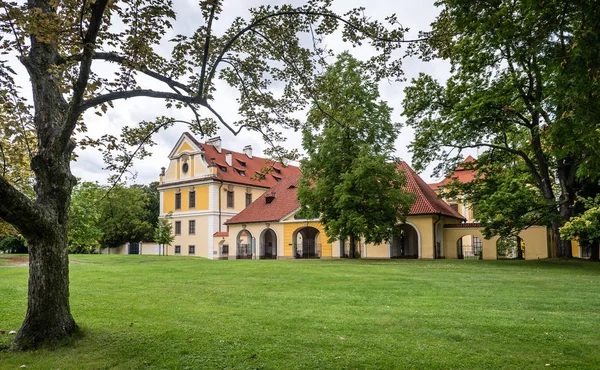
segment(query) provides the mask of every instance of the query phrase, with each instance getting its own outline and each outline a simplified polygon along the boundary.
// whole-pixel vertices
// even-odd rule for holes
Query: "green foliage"
[[[175,238],[172,230],[173,226],[170,220],[172,213],[170,212],[167,216],[158,220],[158,224],[154,230],[154,240],[158,245],[164,246],[171,245]]]
[[[100,226],[101,212],[100,202],[106,193],[106,189],[96,183],[84,182],[74,188],[70,206],[70,213],[68,237],[69,237],[69,253],[95,253],[100,247],[100,241],[103,235],[103,232]]]
[[[495,235],[506,236],[516,235],[521,230],[534,225],[543,225],[550,226],[555,214],[553,205],[548,205],[544,200],[539,189],[532,180],[530,173],[519,158],[507,153],[493,153],[493,158],[490,158],[490,153],[485,153],[478,158],[477,165],[466,164],[478,174],[474,180],[468,183],[451,182],[447,187],[449,191],[448,196],[460,196],[470,204],[475,205],[477,209],[477,221],[483,225],[483,233],[487,238]]]
[[[573,240],[577,239],[580,245],[584,248],[592,248],[592,259],[598,260],[598,249],[600,242],[600,196],[598,196],[594,199],[581,199],[587,209],[579,216],[573,217],[560,228],[561,236],[566,239]]]
[[[398,221],[406,217],[413,198],[402,189],[405,183],[404,174],[398,172],[391,156],[398,128],[390,119],[391,109],[385,102],[379,100],[379,93],[375,80],[366,73],[364,65],[345,52],[339,56],[336,61],[318,81],[317,87],[319,94],[309,113],[306,125],[303,130],[303,145],[309,157],[300,162],[303,174],[298,191],[298,198],[305,212],[319,214],[329,240],[364,237],[367,242],[380,242],[388,238],[398,228]]]
[[[0,251],[7,253],[27,253],[28,249],[26,241],[22,235],[18,235],[16,236],[11,236],[0,239]]]
[[[117,247],[128,241],[148,241],[152,239],[153,235],[153,228],[150,221],[151,217],[151,211],[146,207],[149,203],[150,199],[147,193],[141,187],[126,187],[121,185],[117,185],[111,189],[107,196],[100,204],[101,210],[101,217],[99,221],[103,233],[101,243],[102,247]]]
[[[442,10],[433,25],[427,41],[410,52],[420,53],[424,59],[443,58],[452,63],[451,77],[443,84],[426,75],[421,75],[405,90],[404,111],[409,126],[414,128],[416,137],[411,146],[415,168],[420,169],[433,162],[438,162],[436,173],[452,171],[462,158],[461,151],[474,147],[487,154],[487,160],[506,160],[506,155],[494,155],[499,152],[507,153],[512,161],[519,160],[522,170],[511,174],[524,183],[523,187],[534,186],[538,189],[537,196],[530,188],[517,191],[531,204],[525,205],[514,195],[517,183],[502,185],[496,197],[507,196],[505,202],[511,206],[498,208],[507,222],[516,221],[512,228],[519,227],[518,210],[545,203],[546,218],[567,220],[570,215],[575,195],[582,182],[595,180],[599,175],[600,156],[595,148],[600,140],[599,78],[600,74],[600,45],[598,41],[600,9],[595,1],[501,1],[441,0],[437,4]],[[571,249],[563,246],[558,251],[567,256]],[[555,235],[561,221],[554,221]]]
[[[149,185],[133,185],[129,187],[119,185],[112,188],[85,181],[74,189],[71,203],[69,227],[69,252],[74,253],[94,253],[99,247],[117,247],[129,241],[152,241],[154,225],[158,225],[159,197],[155,182]]]

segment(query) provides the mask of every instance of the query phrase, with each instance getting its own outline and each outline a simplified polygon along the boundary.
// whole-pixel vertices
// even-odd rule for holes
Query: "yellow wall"
[[[416,226],[420,235],[421,254],[421,258],[428,259],[434,259],[433,223],[438,217],[426,216],[408,216],[407,219],[407,223],[411,223]]]
[[[531,260],[532,259],[537,259],[548,258],[547,229],[546,227],[538,226],[534,226],[520,232],[519,237],[523,240],[524,244],[524,253],[525,259]]]
[[[293,258],[293,235],[295,231],[304,227],[307,226],[313,227],[319,230],[320,234],[319,236],[320,240],[321,248],[321,258],[332,258],[332,243],[327,242],[327,237],[324,231],[324,229],[320,222],[315,221],[313,222],[298,221],[298,222],[289,223],[285,223],[283,229],[283,244],[284,248],[283,253],[283,257]]]
[[[460,228],[452,229],[444,228],[444,254],[446,258],[457,259],[457,240],[467,235],[474,235],[481,239],[482,243],[482,247],[483,259],[490,260],[497,259],[497,242],[499,237],[495,236],[490,239],[485,239],[478,228]],[[524,241],[524,258],[528,260],[544,258],[548,258],[547,231],[545,227],[538,227],[534,226],[522,231],[518,236]]]
[[[482,255],[483,259],[491,259],[489,260],[497,259],[497,252],[496,243],[499,237],[495,237],[489,240],[484,238],[479,228],[461,228],[451,229],[445,228],[443,232],[444,247],[444,256],[448,259],[458,259],[457,246],[458,240],[468,235],[472,235],[478,237],[482,242]]]
[[[176,154],[180,154],[186,152],[193,152],[194,150],[190,144],[185,141],[184,141],[180,147],[179,148]]]
[[[193,216],[191,217],[177,217],[172,219],[171,222],[173,225],[173,232],[175,232],[175,221],[181,221],[181,234],[176,236],[174,241],[171,246],[168,247],[168,255],[174,255],[175,248],[176,244],[181,246],[181,251],[180,255],[189,255],[189,245],[195,245],[195,256],[208,257],[208,236],[205,231],[208,230],[208,216]],[[189,232],[189,220],[195,220],[195,234],[190,236]]]
[[[209,210],[209,189],[208,185],[201,185],[199,186],[194,186],[196,194],[196,207],[192,209],[189,208],[189,197],[190,187],[183,187],[179,188],[181,193],[181,209],[175,211],[175,194],[179,191],[176,189],[169,189],[162,191],[163,195],[163,213],[167,213],[171,212],[175,213],[192,211],[197,210]]]
[[[232,208],[227,207],[227,194],[228,186],[226,183],[221,189],[221,208],[222,210],[239,212],[246,208],[246,198],[247,186],[241,185],[232,185],[234,194],[234,207]],[[252,200],[253,202],[262,195],[266,191],[262,189],[250,188],[252,193]]]

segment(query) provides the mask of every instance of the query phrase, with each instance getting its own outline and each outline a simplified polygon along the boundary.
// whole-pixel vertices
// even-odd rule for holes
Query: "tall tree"
[[[106,189],[96,183],[84,182],[76,186],[73,191],[70,208],[69,230],[68,232],[69,252],[74,253],[92,253],[99,249],[103,233],[100,226],[101,212],[101,208],[100,203],[106,193]]]
[[[105,199],[99,204],[101,216],[98,223],[102,233],[101,243],[104,248],[114,248],[130,241],[149,241],[153,239],[154,229],[150,220],[150,211],[148,208],[150,199],[142,187],[138,186],[134,186],[128,187],[119,185],[112,188]]]
[[[172,222],[170,221],[171,213],[169,213],[166,217],[160,218],[156,227],[154,230],[154,241],[162,247],[162,254],[167,255],[166,247],[171,245],[175,238],[172,230],[173,226]]]
[[[31,85],[32,108],[24,105],[37,135],[30,165],[35,177],[35,200],[28,197],[5,176],[0,176],[0,218],[14,225],[28,240],[30,261],[27,314],[15,339],[14,348],[27,348],[69,336],[76,328],[69,304],[67,238],[71,193],[76,181],[69,167],[76,145],[100,145],[111,165],[107,168],[121,169],[129,163],[132,155],[144,155],[147,151],[140,144],[152,144],[151,134],[176,122],[172,117],[161,117],[124,130],[120,136],[107,134],[100,139],[73,140],[75,133],[87,130],[81,114],[90,109],[101,115],[117,100],[144,96],[166,100],[167,106],[190,109],[192,131],[202,134],[212,134],[218,123],[236,133],[245,128],[260,132],[273,143],[272,152],[280,153],[285,150],[278,142],[283,138],[275,127],[298,127],[300,122],[290,114],[304,108],[310,102],[314,77],[329,51],[321,39],[340,30],[345,40],[356,46],[366,41],[378,51],[368,62],[369,69],[379,78],[400,76],[400,63],[392,59],[392,54],[403,42],[404,30],[393,15],[385,19],[387,24],[369,19],[362,8],[351,10],[341,17],[330,10],[331,0],[308,0],[304,6],[261,6],[250,10],[248,20],[238,16],[225,31],[219,34],[213,26],[220,21],[223,1],[217,0],[199,1],[198,28],[190,35],[167,35],[176,17],[172,0],[81,1],[30,0],[23,4],[3,2],[3,11],[0,15],[0,38],[3,51],[11,61],[0,61],[1,96],[10,98],[2,101],[2,112],[11,115],[2,125],[18,126],[17,113],[4,109],[7,101],[25,101],[14,82],[14,71],[9,63],[21,63],[26,69]],[[238,122],[227,123],[213,106],[217,82],[225,82],[238,91]],[[274,83],[283,84],[282,95],[266,90]],[[115,65],[116,73],[103,74],[107,69],[95,68],[107,64]],[[300,39],[313,36],[313,42],[304,47]],[[142,81],[154,81],[151,88]],[[172,53],[163,53],[170,45]]]
[[[443,161],[439,169],[449,171],[456,165],[464,149],[475,148],[489,153],[487,160],[499,158],[492,153],[501,151],[519,159],[528,172],[527,182],[537,187],[540,199],[546,204],[555,238],[559,242],[556,251],[559,256],[571,256],[570,242],[560,239],[559,226],[571,217],[578,181],[597,181],[600,156],[595,148],[600,141],[599,79],[600,75],[600,49],[599,34],[600,5],[594,0],[558,1],[500,0],[496,1],[440,0],[441,13],[432,25],[431,38],[418,50],[424,59],[443,58],[452,62],[451,76],[444,85],[427,75],[420,75],[406,90],[404,105],[407,124],[415,129],[416,137],[411,145],[416,167],[421,168],[434,161]]]
[[[348,53],[343,53],[317,82],[318,97],[310,110],[303,132],[303,145],[309,157],[301,161],[302,177],[298,190],[299,201],[305,210],[319,216],[329,240],[350,240],[350,257],[354,259],[356,240],[362,236],[367,243],[373,242],[380,243],[399,231],[399,220],[407,216],[413,197],[402,189],[405,184],[404,174],[398,171],[391,155],[399,127],[391,121],[391,108],[384,102],[379,100],[379,93],[376,81],[367,71],[364,64],[355,59]]]

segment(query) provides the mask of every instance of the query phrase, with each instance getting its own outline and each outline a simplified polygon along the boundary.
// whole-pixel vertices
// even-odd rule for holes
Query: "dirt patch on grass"
[[[29,262],[28,256],[16,256],[4,255],[0,255],[0,267],[17,266],[28,266],[28,262]]]

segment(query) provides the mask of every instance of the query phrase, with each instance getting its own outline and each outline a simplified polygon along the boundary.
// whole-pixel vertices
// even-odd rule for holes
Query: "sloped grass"
[[[369,261],[326,260],[296,261],[211,261],[189,257],[116,256],[72,256],[71,274],[72,310],[84,336],[54,348],[25,353],[0,352],[0,369],[17,369],[23,364],[29,369],[354,369],[360,368],[469,369],[539,369],[543,368],[574,369],[596,369],[600,363],[600,265],[582,261]],[[27,267],[0,267],[0,330],[18,330],[26,309]],[[0,346],[7,347],[13,336],[1,334]]]

